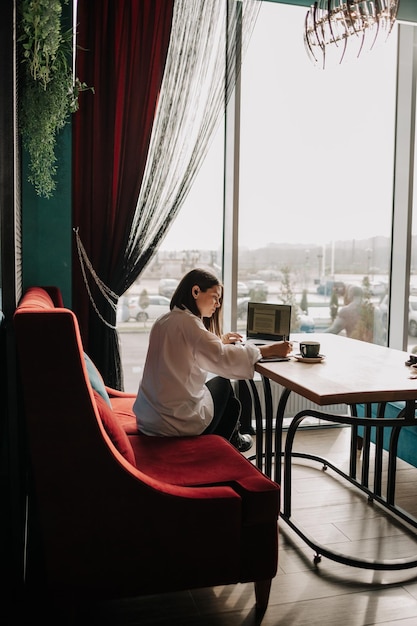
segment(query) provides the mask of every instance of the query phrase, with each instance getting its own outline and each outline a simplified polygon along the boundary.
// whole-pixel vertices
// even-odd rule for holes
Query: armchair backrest
[[[59,291],[49,291],[34,286],[25,293],[14,315],[14,322],[28,432],[30,437],[33,463],[40,456],[44,455],[46,441],[50,442],[48,449],[48,463],[57,463],[56,476],[49,479],[61,481],[65,471],[74,478],[74,469],[84,475],[84,480],[88,481],[86,469],[94,482],[94,475],[103,471],[100,461],[106,466],[104,459],[109,457],[114,462],[104,438],[97,437],[97,431],[103,431],[93,389],[90,383],[77,319],[73,312],[63,307]],[[60,444],[65,440],[65,450]]]
[[[171,487],[146,475],[135,467],[116,449],[103,426],[94,392],[89,381],[77,319],[73,312],[58,305],[62,303],[57,293],[50,295],[47,290],[35,287],[25,293],[14,315],[14,321],[29,452],[36,503],[46,556],[53,570],[57,556],[68,564],[68,580],[72,575],[82,579],[82,572],[71,572],[71,564],[74,551],[74,538],[70,534],[75,530],[80,552],[86,551],[96,563],[94,570],[98,576],[105,557],[99,553],[99,546],[105,546],[117,527],[119,517],[137,516],[138,496],[140,492],[154,489],[157,494]],[[93,528],[97,547],[91,542]]]
[[[33,484],[30,498],[36,505],[46,584],[52,592],[108,596],[135,595],[254,580],[258,602],[267,603],[271,578],[275,575],[277,562],[277,524],[279,489],[225,440],[215,435],[190,438],[150,438],[135,433],[128,438],[123,430],[125,452],[115,445],[106,421],[114,421],[113,410],[90,384],[77,318],[72,311],[64,308],[58,290],[32,287],[25,294],[13,315]],[[212,459],[222,459],[213,472]]]

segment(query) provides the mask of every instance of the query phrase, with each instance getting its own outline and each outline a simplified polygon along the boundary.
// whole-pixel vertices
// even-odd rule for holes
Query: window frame
[[[388,346],[406,351],[408,338],[408,308],[412,239],[412,226],[414,195],[413,190],[414,172],[416,100],[417,49],[414,40],[417,40],[417,26],[398,22],[397,79],[396,102],[394,169],[393,206],[390,273],[389,282],[388,332],[387,341]],[[235,330],[237,323],[238,242],[239,206],[240,115],[241,92],[240,75],[233,96],[225,108],[224,187],[223,280],[225,286],[224,309],[224,327],[226,331]]]

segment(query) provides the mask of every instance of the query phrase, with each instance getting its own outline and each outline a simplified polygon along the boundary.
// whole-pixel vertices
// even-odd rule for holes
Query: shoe
[[[245,452],[252,448],[253,444],[253,439],[251,435],[247,434],[241,434],[239,431],[235,431],[232,436],[230,443],[240,452]]]

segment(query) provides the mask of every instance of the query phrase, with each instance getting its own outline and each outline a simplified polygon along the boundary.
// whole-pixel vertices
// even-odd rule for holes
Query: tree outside
[[[139,300],[139,305],[142,310],[145,310],[149,305],[149,298],[148,293],[146,289],[143,289],[140,295]],[[144,322],[146,325],[146,316],[144,316]]]
[[[283,278],[282,279],[280,292],[279,296],[284,304],[290,304],[292,308],[291,309],[291,332],[299,331],[300,325],[300,320],[298,312],[298,307],[291,283],[291,272],[289,266],[286,266],[281,269]]]

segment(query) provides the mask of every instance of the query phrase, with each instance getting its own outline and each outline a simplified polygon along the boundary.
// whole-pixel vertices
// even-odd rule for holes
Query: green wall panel
[[[32,285],[51,285],[58,286],[62,293],[65,306],[71,308],[72,302],[72,175],[72,136],[70,120],[57,137],[55,150],[57,170],[56,180],[57,186],[51,199],[40,198],[36,193],[31,183],[28,182],[28,156],[24,150],[22,160],[22,284],[23,290]],[[66,24],[72,24],[73,1],[69,0],[62,8],[62,17]]]
[[[58,165],[57,180],[57,188],[52,198],[48,199],[40,198],[36,193],[33,187],[28,181],[28,169],[27,154],[23,156],[22,179],[22,239],[23,257],[22,261],[23,277],[23,290],[32,285],[55,285],[59,287],[63,295],[65,306],[71,307],[72,301],[71,290],[72,286],[71,275],[72,260],[71,256],[72,242],[71,153],[71,127],[69,123],[59,135],[56,146],[56,153]]]

